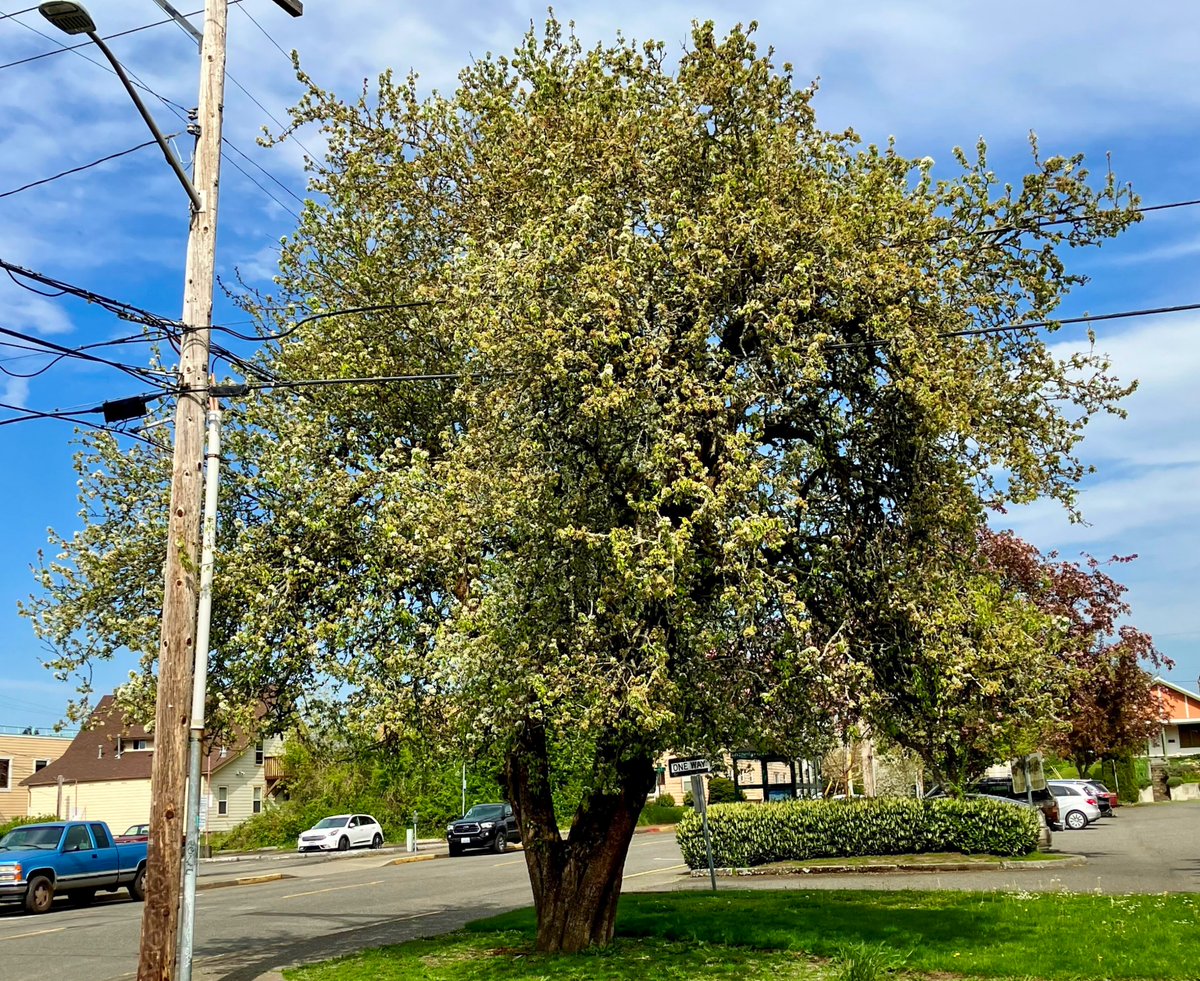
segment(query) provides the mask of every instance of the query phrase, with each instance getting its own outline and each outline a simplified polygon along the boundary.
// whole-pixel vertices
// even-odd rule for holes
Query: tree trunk
[[[612,941],[627,851],[646,795],[651,765],[648,754],[629,759],[597,749],[597,763],[610,765],[616,773],[615,786],[595,790],[580,803],[566,841],[559,833],[551,794],[545,732],[538,724],[530,722],[507,761],[505,773],[508,793],[520,823],[537,918],[537,950],[544,952],[574,953]]]

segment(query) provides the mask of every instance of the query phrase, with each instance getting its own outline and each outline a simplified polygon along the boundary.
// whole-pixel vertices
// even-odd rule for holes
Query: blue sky
[[[1027,161],[1027,132],[1036,130],[1045,153],[1087,152],[1096,172],[1111,164],[1150,205],[1200,198],[1200,89],[1194,84],[1200,25],[1177,5],[1091,3],[1084,15],[1068,6],[1020,1],[986,8],[958,2],[611,3],[558,3],[555,11],[589,43],[615,37],[658,38],[680,51],[693,19],[714,19],[720,29],[755,18],[762,46],[772,45],[802,81],[819,76],[818,119],[828,129],[853,126],[869,141],[895,136],[901,153],[949,162],[951,147],[987,137],[998,173],[1018,177]],[[308,1],[305,16],[294,21],[268,0],[246,0],[230,10],[226,111],[227,163],[223,166],[217,268],[222,277],[268,282],[280,237],[290,230],[304,187],[299,144],[264,150],[254,143],[262,125],[275,129],[298,90],[283,50],[296,49],[317,83],[348,96],[383,69],[416,70],[428,86],[449,90],[460,66],[488,51],[507,52],[546,9],[541,4],[460,2],[400,5],[372,0]],[[1197,425],[1200,313],[1097,325],[1098,347],[1112,355],[1117,375],[1141,380],[1124,421],[1107,417],[1091,425],[1082,453],[1099,471],[1085,483],[1081,501],[1086,524],[1071,525],[1058,507],[1040,504],[1010,514],[1004,522],[1041,548],[1070,556],[1138,553],[1139,559],[1113,573],[1130,587],[1134,623],[1152,633],[1160,649],[1178,662],[1171,679],[1192,688],[1200,671],[1200,618],[1195,597],[1200,566],[1200,429]],[[179,317],[187,217],[187,199],[153,146],[47,185],[0,198],[0,258],[168,316]],[[0,507],[7,518],[0,556],[0,725],[49,725],[61,716],[69,693],[40,666],[40,646],[15,606],[34,586],[28,570],[50,527],[69,534],[78,524],[69,424],[35,421],[0,427]],[[143,143],[145,128],[113,75],[82,58],[101,60],[93,48],[0,68],[0,193]],[[1200,207],[1152,215],[1117,242],[1070,260],[1094,279],[1068,301],[1063,317],[1200,302]],[[198,69],[195,45],[168,23],[109,42],[120,58],[157,96],[146,97],[164,133],[183,131],[176,107],[194,106]],[[80,302],[35,295],[0,278],[0,326],[75,346],[134,333],[135,328]],[[28,380],[0,374],[0,401],[50,411],[138,393],[143,387],[111,369],[70,361]],[[56,49],[59,38],[35,11],[9,17],[26,4],[0,1],[0,66]],[[105,36],[163,19],[153,0],[90,0],[90,11]],[[37,371],[48,358],[0,346],[0,366],[11,372]],[[134,667],[131,661],[97,668],[96,692],[108,691]],[[1066,353],[1080,345],[1082,332],[1062,332],[1054,341]],[[229,303],[217,297],[216,321],[241,319]],[[319,134],[301,132],[305,147],[320,153]],[[109,349],[136,363],[143,348]],[[191,140],[176,141],[187,159]]]

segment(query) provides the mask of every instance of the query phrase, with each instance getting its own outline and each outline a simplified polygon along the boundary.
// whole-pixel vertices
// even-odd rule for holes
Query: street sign
[[[668,760],[668,772],[671,777],[680,777],[711,772],[711,766],[707,758],[680,758]]]

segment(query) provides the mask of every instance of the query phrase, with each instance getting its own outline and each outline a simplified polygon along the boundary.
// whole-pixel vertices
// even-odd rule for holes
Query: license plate
[[[460,839],[460,843],[465,844],[469,844],[471,839],[468,837],[464,837]]]

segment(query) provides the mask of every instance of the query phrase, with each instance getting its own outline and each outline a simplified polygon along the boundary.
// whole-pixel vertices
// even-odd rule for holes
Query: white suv
[[[384,840],[381,826],[372,816],[363,814],[346,814],[326,817],[298,837],[298,851],[346,851],[353,847],[379,848]]]
[[[1074,784],[1051,781],[1047,785],[1058,800],[1062,824],[1065,829],[1081,830],[1100,817],[1101,812],[1096,799],[1088,790]]]

